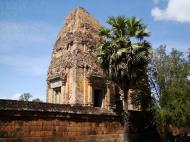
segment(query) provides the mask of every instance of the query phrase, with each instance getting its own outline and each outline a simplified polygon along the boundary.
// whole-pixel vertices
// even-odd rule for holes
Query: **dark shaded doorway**
[[[59,100],[61,93],[61,87],[56,87],[58,88],[53,88],[54,94],[54,103],[59,103],[60,100]]]
[[[114,96],[115,104],[115,112],[119,114],[121,113],[123,109],[122,106],[122,101],[120,99],[120,95],[119,94],[115,94]]]
[[[94,92],[94,107],[101,107],[102,106],[103,96],[103,90],[99,89],[95,89]]]

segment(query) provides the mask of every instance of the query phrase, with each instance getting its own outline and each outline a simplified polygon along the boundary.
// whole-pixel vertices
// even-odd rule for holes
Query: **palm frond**
[[[110,16],[106,22],[112,26],[114,27],[118,27],[115,25],[117,25],[116,18],[112,16],[111,18]]]
[[[142,28],[136,31],[135,36],[141,40],[145,37],[146,37],[150,36],[150,32],[145,28],[147,27],[142,27]]]
[[[98,34],[101,36],[106,37],[110,37],[110,30],[106,28],[102,27],[98,30]]]
[[[108,78],[109,78],[113,81],[119,82],[120,81],[125,79],[129,80],[136,77],[140,74],[145,71],[146,67],[147,64],[151,57],[151,47],[150,43],[145,40],[144,37],[146,37],[150,35],[150,34],[146,28],[146,27],[142,22],[142,21],[134,17],[128,19],[122,16],[118,16],[120,17],[109,17],[107,21],[107,23],[111,25],[111,29],[101,28],[99,32],[102,38],[102,40],[97,49],[98,49],[97,61],[100,65],[104,71]],[[135,38],[135,43],[133,39],[133,38]]]

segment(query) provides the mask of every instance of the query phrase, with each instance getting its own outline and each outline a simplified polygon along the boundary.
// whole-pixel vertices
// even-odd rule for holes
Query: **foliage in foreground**
[[[156,93],[159,93],[156,95],[158,98],[159,102],[155,104],[153,108],[154,116],[154,121],[162,138],[164,141],[170,139],[170,136],[175,135],[180,135],[178,136],[186,135],[189,130],[185,128],[190,127],[190,81],[188,77],[190,73],[190,60],[186,57],[184,57],[183,53],[173,48],[170,54],[166,54],[166,47],[164,46],[159,46],[154,53],[153,60],[153,64],[155,65],[157,72],[156,76],[156,80],[158,84],[158,86],[155,85]]]

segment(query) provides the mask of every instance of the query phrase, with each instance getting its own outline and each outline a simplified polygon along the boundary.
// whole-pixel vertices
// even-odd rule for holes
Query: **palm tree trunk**
[[[129,139],[129,120],[128,105],[128,89],[126,87],[122,87],[122,88],[123,89],[119,88],[119,93],[121,96],[122,97],[123,109],[122,118],[123,116],[122,120],[123,118],[124,128],[123,134],[124,136],[124,142],[130,142]]]

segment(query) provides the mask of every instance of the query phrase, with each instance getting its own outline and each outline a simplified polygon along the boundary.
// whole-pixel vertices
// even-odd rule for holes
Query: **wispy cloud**
[[[31,57],[15,56],[0,56],[0,64],[1,64],[5,65],[10,66],[13,71],[17,71],[28,74],[28,75],[41,76],[45,76],[47,72],[48,65],[50,61],[50,58],[46,57]]]
[[[17,22],[1,21],[0,22],[0,41],[1,45],[0,48],[11,48],[18,47],[26,43],[34,44],[37,43],[43,43],[47,42],[49,43],[54,36],[55,28],[52,26],[44,22],[38,21]],[[26,45],[25,45],[26,47],[28,46]]]
[[[15,71],[28,74],[29,75],[39,76],[42,75],[46,75],[47,70],[51,55],[49,54],[52,48],[53,44],[54,40],[55,42],[56,32],[55,27],[52,26],[46,23],[39,21],[35,21],[29,22],[31,21],[23,22],[16,22],[0,21],[0,64],[4,65],[9,66],[12,71]]]
[[[0,98],[3,99],[17,100],[18,100],[20,96],[22,93],[17,93],[12,95],[6,96],[1,96],[0,94]]]
[[[155,4],[158,4],[159,2],[159,0],[153,0],[154,5]]]
[[[161,9],[158,7],[157,6],[152,9],[151,14],[155,19],[156,20],[162,20],[171,21],[175,21],[183,23],[190,23],[190,0],[168,0],[168,1],[167,5],[165,9]],[[156,3],[158,3],[158,1],[156,0],[153,1]]]

